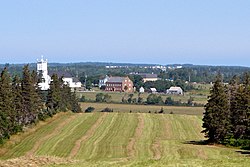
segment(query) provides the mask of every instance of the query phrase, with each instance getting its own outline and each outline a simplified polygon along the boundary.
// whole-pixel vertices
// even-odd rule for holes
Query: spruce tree
[[[71,111],[77,113],[83,112],[82,111],[82,110],[79,103],[79,100],[76,95],[74,91],[72,94],[71,92],[71,101],[70,99],[71,105]]]
[[[63,111],[72,110],[71,98],[72,98],[71,92],[71,88],[67,85],[69,84],[64,84],[62,78],[60,78],[61,87],[60,92],[61,100],[59,104],[60,106],[60,110]]]
[[[21,79],[16,75],[13,80],[12,85],[13,97],[14,95],[13,100],[14,108],[16,115],[16,116],[15,120],[18,126],[17,125],[18,131],[21,131],[23,125],[23,121],[22,121],[25,115],[24,116],[23,107],[23,101],[21,85]]]
[[[34,82],[31,76],[29,69],[29,65],[25,65],[23,69],[23,76],[21,84],[22,89],[23,103],[23,111],[25,116],[23,122],[26,125],[33,123],[34,123],[37,121],[38,117],[39,108],[37,104],[37,97],[36,88],[34,84]]]
[[[250,139],[250,77],[248,73],[245,73],[244,76],[243,80],[243,84],[239,86],[238,90],[237,88],[236,103],[237,105],[233,112],[233,116],[234,136],[235,139]]]
[[[15,120],[16,116],[13,103],[13,94],[11,84],[11,78],[6,67],[5,67],[1,74],[0,85],[0,127],[0,138],[9,138],[11,134],[12,134],[16,133],[16,122]]]
[[[59,111],[60,106],[59,104],[61,100],[60,87],[61,85],[57,75],[55,74],[53,74],[51,78],[52,80],[50,84],[50,88],[48,92],[47,103],[46,101],[47,110],[53,111],[52,112],[52,114],[54,114]]]
[[[230,113],[228,100],[227,93],[226,89],[223,83],[220,75],[218,75],[216,80],[210,92],[210,96],[209,97],[208,102],[205,106],[205,111],[203,119],[203,126],[204,130],[202,131],[208,139],[209,142],[214,142],[216,143],[223,142],[225,138],[230,130]]]

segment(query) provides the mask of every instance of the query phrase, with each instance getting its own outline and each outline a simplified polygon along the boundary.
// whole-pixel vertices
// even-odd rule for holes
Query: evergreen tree
[[[71,105],[72,95],[71,89],[67,84],[63,84],[62,79],[61,80],[62,88],[60,92],[61,92],[61,101],[59,103],[61,112],[62,111],[72,110],[72,103]]]
[[[0,141],[1,143],[3,139],[11,137],[9,136],[14,133],[15,121],[15,115],[13,103],[13,95],[11,85],[11,79],[6,68],[5,67],[1,74],[0,85]]]
[[[208,102],[205,106],[205,111],[203,119],[203,126],[204,130],[202,131],[208,139],[208,141],[217,143],[222,142],[223,142],[226,137],[227,137],[228,133],[230,130],[230,113],[228,99],[226,88],[222,82],[221,77],[219,74],[210,92],[210,96],[209,97]]]
[[[53,113],[51,114],[55,114],[58,110],[59,108],[59,104],[61,100],[60,86],[60,82],[57,75],[55,74],[53,74],[51,78],[52,80],[52,82],[50,84],[50,88],[48,92],[47,102],[46,103],[47,109],[52,111]]]
[[[39,79],[37,78],[39,78],[36,71],[33,70],[31,74],[32,83],[34,90],[33,88],[34,93],[33,91],[34,104],[36,111],[37,109],[39,113],[43,108],[43,104],[42,97],[43,96],[41,90],[38,85]]]
[[[250,139],[250,121],[249,123],[250,119],[250,77],[248,73],[247,72],[244,76],[242,85],[238,86],[237,90],[237,94],[235,94],[235,103],[234,103],[230,105],[233,106],[235,105],[235,107],[231,109],[232,115],[233,132],[235,140],[236,139]]]
[[[23,124],[22,124],[23,122],[22,121],[25,115],[24,116],[23,107],[23,101],[21,85],[21,79],[16,75],[13,80],[12,85],[12,89],[14,97],[13,98],[14,109],[16,114],[16,118],[15,120],[18,126],[18,131],[21,131]]]
[[[74,91],[72,94],[71,92],[71,111],[77,113],[83,112],[82,111],[82,110],[79,103],[78,102],[79,100],[76,95]]]
[[[23,122],[25,126],[26,125],[34,123],[37,121],[39,109],[37,102],[38,101],[37,99],[38,95],[37,95],[35,86],[29,70],[29,65],[25,65],[23,69],[23,76],[21,84],[22,89],[23,105],[24,118]]]

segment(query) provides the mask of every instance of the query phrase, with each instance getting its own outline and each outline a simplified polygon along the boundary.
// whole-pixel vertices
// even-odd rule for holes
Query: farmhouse
[[[106,82],[108,81],[110,77],[106,75],[105,78],[100,79],[99,82],[99,88],[103,87],[101,86],[106,86]]]
[[[109,91],[124,92],[132,92],[134,91],[133,86],[133,82],[127,77],[110,77],[106,83],[106,86],[105,91]]]
[[[80,88],[82,85],[80,81],[76,78],[72,76],[69,72],[61,71],[57,71],[50,74],[52,76],[53,74],[57,74],[57,75],[60,79],[61,77],[65,85],[67,85],[72,89],[70,90],[74,90],[76,88]]]
[[[169,87],[171,88],[167,90],[166,93],[169,94],[179,95],[183,95],[183,91],[181,87]]]

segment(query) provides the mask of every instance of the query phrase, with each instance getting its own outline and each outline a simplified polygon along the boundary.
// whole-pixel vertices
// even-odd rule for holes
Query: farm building
[[[108,81],[110,77],[106,75],[105,77],[99,80],[99,88],[103,87],[101,86],[106,86],[106,82]]]
[[[140,75],[143,79],[143,81],[144,83],[150,81],[157,81],[158,79],[158,75],[156,74],[140,73],[142,74],[137,74]]]
[[[133,86],[133,82],[127,77],[110,77],[106,83],[106,86],[105,91],[109,91],[124,92],[132,92],[134,91]]]
[[[183,91],[181,87],[169,87],[171,88],[167,90],[166,93],[168,94],[179,95],[183,95]]]
[[[146,90],[142,87],[140,87],[139,91],[140,93],[144,93],[145,91]]]
[[[150,88],[150,93],[157,93],[157,89],[155,88]]]
[[[57,71],[50,74],[51,77],[53,74],[57,74],[57,75],[60,79],[61,77],[65,85],[67,84],[72,90],[75,88],[80,88],[82,85],[80,81],[79,82],[78,78],[73,77],[70,73],[63,71]]]

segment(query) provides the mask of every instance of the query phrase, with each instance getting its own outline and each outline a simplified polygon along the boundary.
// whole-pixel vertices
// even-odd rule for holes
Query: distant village
[[[58,71],[51,73],[48,70],[48,60],[42,57],[40,60],[37,60],[37,71],[38,75],[41,79],[41,82],[39,83],[38,84],[41,90],[48,90],[50,86],[51,80],[51,76],[56,73],[58,77],[62,78],[63,82],[68,85],[71,89],[73,91],[77,90],[78,91],[86,91],[86,89],[79,80],[78,78],[72,76],[70,73]],[[110,92],[125,92],[132,93],[136,91],[134,84],[128,76],[110,76],[106,75],[104,78],[100,78],[99,83],[99,88],[105,91]],[[144,83],[149,81],[153,82],[159,80],[159,79],[157,74],[149,73],[129,73],[132,75],[137,75],[141,76]],[[177,95],[183,95],[183,89],[180,87],[172,86],[163,93]],[[139,89],[139,93],[143,93],[147,91],[149,93],[158,93],[157,89],[153,87],[146,91],[144,87],[140,87]],[[160,69],[164,71],[167,68],[164,66],[154,66],[146,67],[146,66],[143,68],[155,68]],[[124,66],[106,66],[106,68],[124,68]],[[182,66],[177,66],[175,67],[167,67],[170,68],[182,68]]]

